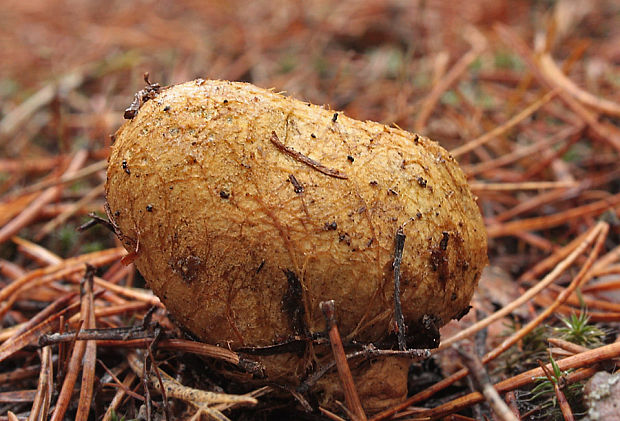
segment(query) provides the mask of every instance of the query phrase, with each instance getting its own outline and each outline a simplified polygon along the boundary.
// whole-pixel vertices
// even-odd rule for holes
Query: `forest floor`
[[[595,399],[597,382],[610,385],[620,348],[620,3],[612,0],[509,1],[505,0],[453,1],[358,0],[320,1],[95,1],[5,0],[0,15],[0,362],[0,420],[132,419],[149,415],[153,419],[271,419],[278,416],[301,419],[351,419],[351,406],[321,407],[317,400],[293,390],[284,393],[272,384],[250,391],[221,373],[243,371],[242,363],[251,357],[184,338],[132,265],[120,262],[126,252],[113,234],[100,225],[78,232],[94,213],[104,218],[104,186],[110,142],[136,92],[144,87],[143,74],[148,71],[152,82],[168,85],[198,78],[245,81],[342,112],[359,120],[373,120],[429,136],[447,149],[460,162],[481,209],[487,230],[489,261],[468,315],[443,327],[441,345],[428,360],[412,365],[408,397],[368,419],[542,419],[620,418],[620,411],[609,403],[620,398],[620,389],[608,388],[612,400]],[[239,401],[210,401],[206,391],[247,395]],[[157,382],[165,380],[176,391],[162,401]],[[144,364],[160,368],[147,376]],[[166,334],[159,341],[154,325]]]

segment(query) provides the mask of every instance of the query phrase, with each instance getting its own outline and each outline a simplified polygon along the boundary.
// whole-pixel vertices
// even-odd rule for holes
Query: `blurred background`
[[[620,243],[620,104],[620,2],[613,0],[472,0],[468,1],[414,0],[267,1],[211,0],[109,1],[91,0],[3,0],[0,9],[0,253],[1,288],[46,261],[33,251],[39,246],[63,258],[113,247],[116,243],[112,234],[98,226],[82,234],[75,232],[93,210],[103,216],[103,185],[111,136],[123,122],[123,112],[144,85],[143,74],[149,72],[151,82],[169,85],[197,78],[245,81],[314,103],[323,104],[357,119],[377,121],[427,135],[447,148],[461,163],[482,209],[489,236],[490,269],[485,273],[474,305],[482,317],[509,303],[531,286],[533,266],[602,220],[611,226],[604,247],[615,250]],[[589,304],[591,320],[616,324],[620,320],[617,287]],[[7,326],[24,320],[57,296],[36,295],[37,306],[23,305],[3,319]],[[437,358],[439,367],[429,384],[456,370],[457,357],[448,350]],[[543,308],[558,298],[559,290],[551,288],[536,296],[534,303]],[[537,366],[518,355],[509,363],[512,374]],[[600,270],[618,284],[620,270],[614,257]],[[119,268],[115,281],[132,285],[135,272]],[[489,332],[488,347],[496,346],[501,340],[502,322]],[[566,315],[581,309],[576,298],[557,312]],[[532,306],[518,316],[525,320],[535,314]],[[457,333],[460,325],[449,325],[442,335]],[[15,235],[34,243],[9,241]],[[549,414],[538,411],[539,420]]]
[[[552,43],[547,48],[557,60],[563,61],[580,49],[579,62],[571,67],[571,76],[596,94],[617,95],[620,53],[618,16],[620,5],[617,1],[587,0],[557,1],[503,1],[489,0],[467,1],[416,0],[266,1],[172,1],[4,0],[0,18],[0,115],[5,116],[40,89],[55,84],[54,105],[47,116],[30,113],[37,122],[19,124],[19,128],[28,130],[15,138],[17,127],[9,129],[12,145],[6,149],[7,129],[3,121],[4,154],[8,157],[21,153],[36,130],[57,130],[60,150],[78,142],[97,149],[122,121],[122,110],[131,102],[133,93],[143,87],[142,73],[149,71],[152,81],[167,85],[199,77],[247,81],[262,87],[271,87],[308,101],[331,106],[357,118],[375,120],[425,132],[450,147],[484,132],[485,125],[500,121],[518,105],[514,97],[507,105],[502,91],[522,82],[527,71],[521,56],[497,36],[496,24],[507,25],[533,49],[536,39]],[[425,122],[415,125],[429,91],[467,52],[472,52],[454,84],[444,91]]]
[[[456,155],[472,181],[522,181],[533,178],[568,182],[583,178],[589,167],[568,169],[562,162],[552,164],[556,156],[581,157],[587,166],[613,165],[620,143],[616,119],[620,116],[616,104],[592,104],[600,98],[608,103],[620,99],[620,3],[612,0],[512,1],[482,0],[465,2],[433,0],[250,1],[172,1],[4,0],[0,16],[0,194],[12,191],[15,197],[37,178],[54,169],[61,172],[75,150],[88,150],[89,162],[106,159],[111,135],[123,123],[123,110],[132,102],[134,93],[144,87],[143,74],[149,71],[151,81],[166,85],[201,77],[246,81],[341,111],[355,118],[391,124],[432,137],[450,151],[482,136],[483,147],[460,149]],[[569,89],[570,97],[588,96],[585,115],[556,96],[542,98],[552,90]],[[489,221],[507,205],[487,190],[480,202]],[[514,151],[518,157],[467,171],[467,165],[495,159]],[[77,214],[100,208],[101,196],[85,202]],[[0,217],[3,224],[20,210],[16,208]],[[542,155],[547,166],[532,167]],[[536,143],[555,135],[545,146]],[[610,144],[612,154],[600,154]],[[592,141],[603,149],[592,150]]]

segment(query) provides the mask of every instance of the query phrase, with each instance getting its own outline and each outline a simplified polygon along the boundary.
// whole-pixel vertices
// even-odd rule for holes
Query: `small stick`
[[[512,391],[508,391],[505,395],[505,400],[508,406],[518,420],[521,420],[521,416],[518,405],[517,399],[514,390],[510,390]]]
[[[556,96],[558,90],[553,90],[531,104],[506,122],[481,136],[466,143],[450,151],[451,155],[456,158],[504,134],[539,109]]]
[[[569,221],[587,216],[591,216],[599,214],[609,209],[612,209],[620,204],[620,194],[615,194],[604,199],[577,207],[572,208],[553,214],[512,221],[503,224],[491,225],[487,227],[487,234],[489,238],[494,238],[513,235],[519,232],[546,229],[565,224]]]
[[[463,363],[468,369],[475,389],[481,392],[493,410],[501,421],[518,421],[517,419],[505,402],[501,398],[496,390],[491,383],[488,374],[477,355],[473,352],[466,352],[463,348],[454,346],[453,348],[458,352],[461,357]]]
[[[280,141],[275,131],[272,131],[272,136],[271,134],[270,140],[278,149],[292,157],[297,160],[309,166],[326,175],[337,178],[343,179],[347,179],[349,177],[347,175],[338,170],[327,167],[320,163],[285,145]]]
[[[345,421],[343,418],[326,409],[322,407],[319,407],[319,411],[328,418],[334,421]]]
[[[82,361],[87,347],[87,343],[82,341],[77,341],[77,334],[81,329],[85,321],[87,326],[89,326],[87,317],[90,312],[92,301],[88,299],[88,295],[82,295],[80,312],[81,318],[74,343],[70,358],[66,361],[66,365],[64,369],[65,375],[61,389],[58,395],[55,409],[50,418],[53,421],[59,421],[63,419],[68,409],[79,372],[83,365]],[[95,268],[87,264],[84,281],[92,285],[92,279],[94,275]]]
[[[140,375],[141,381],[144,391],[146,407],[146,415],[147,421],[152,421],[152,400],[149,387],[149,379],[147,378],[149,370],[148,369],[148,359],[146,353],[143,356],[144,360],[142,364],[142,368],[141,373],[135,372]]]
[[[525,190],[556,189],[578,187],[580,183],[571,181],[532,181],[528,182],[506,182],[502,183],[480,182],[470,182],[469,185],[470,189],[477,191],[502,191]]]
[[[296,193],[300,194],[304,192],[304,187],[299,182],[293,174],[289,174],[289,179],[294,188],[295,193]]]
[[[405,237],[402,226],[397,229],[395,244],[395,250],[393,266],[394,274],[394,297],[395,317],[398,330],[397,334],[398,340],[399,350],[404,351],[406,350],[405,332],[406,328],[402,311],[402,307],[400,295],[400,266],[401,266]]]
[[[537,362],[544,373],[548,380],[553,386],[555,394],[563,416],[565,421],[574,421],[574,417],[572,411],[564,393],[562,391],[558,382],[554,381],[551,369],[545,366],[545,364],[539,359],[537,359]],[[562,379],[558,379],[558,381],[562,381]]]
[[[62,192],[62,187],[56,186],[47,189],[37,196],[37,198],[28,204],[20,213],[5,224],[0,229],[0,243],[4,242],[14,235],[18,233],[21,229],[30,224],[36,219],[44,206],[56,200]],[[75,155],[64,174],[68,176],[74,175],[86,161],[88,157],[88,152],[84,150],[80,150]]]
[[[472,40],[470,41],[472,45],[471,49],[456,62],[453,66],[433,87],[430,93],[424,99],[420,107],[420,111],[414,125],[414,131],[420,133],[424,131],[427,121],[431,115],[435,106],[438,102],[445,91],[449,89],[462,75],[468,68],[469,65],[483,52],[487,45],[486,41],[481,35],[476,33],[475,36],[471,36]]]
[[[164,407],[164,413],[166,421],[170,421],[170,408],[168,404],[168,400],[165,387],[158,366],[154,357],[153,358],[154,351],[158,343],[161,339],[163,335],[161,328],[157,327],[155,330],[155,336],[149,345],[146,350],[146,356],[151,362],[151,368],[155,375],[157,381],[159,385],[159,390],[162,396],[163,403]],[[150,381],[154,382],[155,378]],[[150,320],[150,314],[149,317]]]
[[[565,260],[567,266],[571,264],[582,251],[596,239],[595,246],[583,267],[573,279],[569,287],[563,292],[567,294],[561,294],[555,302],[528,324],[503,341],[500,346],[489,352],[482,359],[483,363],[488,363],[496,358],[520,340],[554,312],[559,305],[564,302],[568,295],[581,284],[597,256],[609,229],[608,223],[600,222],[588,232],[586,237],[574,252],[575,255],[571,254],[573,261],[570,257]],[[408,398],[401,403],[374,416],[371,420],[378,421],[390,417],[397,412],[432,396],[439,391],[444,389],[467,375],[468,370],[464,368],[424,390]],[[464,336],[458,334],[441,343],[439,350],[444,349],[448,342],[450,345],[482,328],[481,323],[487,321],[500,312],[497,312],[476,324],[476,329],[470,331]],[[560,269],[556,267],[550,276]],[[566,266],[558,271],[563,272]],[[507,390],[498,389],[501,393]],[[441,411],[436,408],[431,411]],[[620,343],[618,343],[618,350],[620,350]],[[446,409],[447,405],[441,409]]]
[[[82,365],[82,378],[78,406],[75,419],[79,421],[87,421],[91,406],[94,394],[95,378],[95,370],[97,354],[97,347],[95,341],[87,341],[85,347]],[[82,298],[87,301],[87,310],[85,313],[79,312],[84,319],[86,328],[96,328],[96,322],[94,308],[93,280],[96,269],[86,263],[87,268],[84,280],[81,284]]]
[[[574,354],[581,353],[589,350],[589,348],[561,339],[557,338],[547,338],[547,340],[550,344],[570,352]]]
[[[180,383],[171,376],[162,370],[159,371],[159,377],[155,374],[151,372],[152,367],[147,369],[148,360],[140,358],[136,353],[131,353],[127,355],[127,360],[132,370],[143,377],[145,388],[150,385],[161,394],[164,389],[168,398],[180,399],[189,404],[206,413],[213,418],[222,421],[230,421],[227,417],[223,415],[219,409],[216,409],[210,405],[224,404],[231,405],[255,405],[259,402],[250,394],[244,395],[235,395],[206,391],[185,386]]]
[[[110,346],[136,348],[143,348],[148,347],[153,336],[150,332],[132,327],[119,327],[121,328],[97,329],[83,329],[78,332],[57,333],[44,335],[39,338],[39,346],[46,346],[70,342],[74,340],[82,341],[95,340],[102,346]],[[181,339],[162,339],[157,344],[157,349],[168,349],[201,355],[225,361],[232,364],[244,367],[250,367],[253,365],[251,360],[241,358],[238,354],[225,348],[213,345]]]
[[[51,390],[48,386],[52,380],[53,374],[52,352],[50,347],[44,347],[40,353],[41,365],[40,373],[37,390],[28,421],[32,421],[44,418],[42,414],[46,414],[49,409],[49,405],[51,398]]]
[[[58,345],[57,369],[57,379],[64,379],[64,366],[63,362],[66,358],[67,350],[67,346],[63,343]],[[65,320],[64,315],[61,314],[59,317],[59,333],[64,333],[65,324]],[[59,389],[59,382],[56,388]]]
[[[359,357],[367,359],[393,356],[409,358],[413,361],[422,361],[431,357],[431,351],[428,349],[409,349],[404,351],[387,349],[377,349],[373,344],[365,345],[362,350],[347,354],[346,359],[348,360]],[[306,393],[322,376],[337,364],[333,361],[332,361],[320,368],[305,380],[301,385],[297,387],[297,391],[301,393]]]
[[[335,304],[333,300],[320,302],[319,307],[325,316],[331,345],[339,375],[342,383],[345,395],[345,401],[355,420],[364,421],[367,419],[360,402],[346,357],[338,329],[335,320]]]
[[[99,217],[96,213],[92,212],[88,214],[91,219],[83,224],[76,228],[77,231],[81,232],[86,230],[98,224],[102,225],[110,231],[116,235],[118,231],[114,224],[105,218]]]

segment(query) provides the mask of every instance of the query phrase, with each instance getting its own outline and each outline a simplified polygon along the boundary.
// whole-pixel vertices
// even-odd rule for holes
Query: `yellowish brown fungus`
[[[336,303],[336,318],[343,340],[391,346],[396,344],[393,265],[395,237],[400,226],[406,237],[400,267],[400,294],[407,347],[436,346],[439,327],[466,312],[483,267],[487,264],[485,231],[479,210],[456,161],[436,143],[423,137],[370,121],[364,122],[245,83],[198,80],[157,90],[117,132],[109,162],[106,190],[109,215],[128,251],[135,253],[135,262],[148,284],[182,325],[204,341],[237,349],[269,346],[326,331],[318,302],[333,299]],[[269,377],[294,384],[307,373],[309,360],[292,353],[264,358]],[[317,367],[329,357],[329,348],[308,353]]]

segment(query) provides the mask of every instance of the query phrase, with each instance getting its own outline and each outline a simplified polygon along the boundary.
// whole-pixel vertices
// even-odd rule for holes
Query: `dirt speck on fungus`
[[[202,266],[202,261],[199,257],[192,255],[188,255],[190,256],[171,261],[170,265],[174,273],[180,275],[183,280],[187,282],[192,282],[197,276]]]
[[[301,184],[293,174],[290,174],[288,179],[289,179],[294,188],[294,192],[298,194],[300,194],[304,192],[304,188]]]

